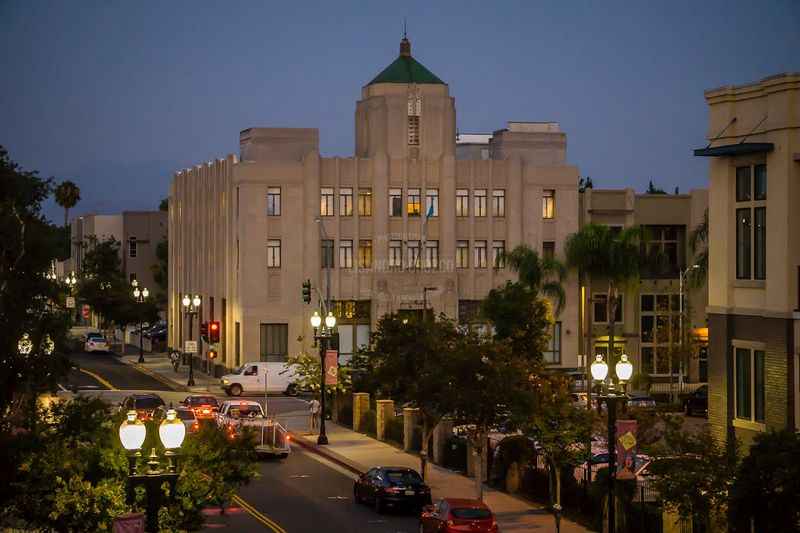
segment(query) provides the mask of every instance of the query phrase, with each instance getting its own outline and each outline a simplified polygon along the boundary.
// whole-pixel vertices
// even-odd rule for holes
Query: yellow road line
[[[95,373],[85,369],[81,368],[79,370],[84,373],[92,377],[105,386],[110,390],[115,391],[120,390],[115,387],[108,381],[102,377]]]
[[[275,533],[288,533],[282,527],[265,515],[261,513],[250,504],[237,495],[233,495],[233,501],[243,507],[246,511],[263,524],[270,528]]]

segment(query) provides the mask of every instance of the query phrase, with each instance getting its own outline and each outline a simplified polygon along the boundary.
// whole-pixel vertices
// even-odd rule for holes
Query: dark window
[[[136,237],[130,237],[129,240],[129,257],[132,258],[136,258],[137,256],[137,241]]]
[[[641,311],[654,311],[654,295],[643,295],[641,298]]]
[[[736,209],[736,275],[738,279],[751,279],[751,208]]]
[[[753,389],[754,399],[754,417],[756,422],[764,422],[765,418],[765,351],[754,350],[753,355],[754,377]]]
[[[260,324],[260,360],[270,362],[281,362],[286,361],[288,354],[288,324]]]
[[[609,312],[608,314],[607,295],[605,294],[599,294],[594,296],[594,321],[600,323],[608,322]],[[616,301],[616,309],[614,317],[614,321],[618,323],[624,322],[623,321],[624,296],[618,293]]]
[[[281,216],[281,191],[280,187],[269,187],[267,191],[267,216]]]
[[[241,363],[241,347],[240,322],[235,322],[235,365],[238,367]]]
[[[754,172],[755,176],[754,185],[754,199],[757,201],[767,200],[767,178],[766,165],[761,165],[754,165]]]
[[[753,236],[754,244],[754,278],[758,280],[764,280],[766,277],[766,207],[756,207],[754,210],[754,232]]]
[[[700,382],[708,382],[708,345],[704,345],[699,347],[698,354],[699,378]]]
[[[685,225],[646,225],[641,227],[643,236],[641,244],[641,249],[644,255],[643,260],[642,277],[646,279],[657,278],[655,279],[677,278],[680,270],[684,267]]]
[[[543,243],[542,254],[544,259],[550,259],[550,260],[554,259],[555,253],[555,241],[544,241]]]
[[[736,167],[736,202],[751,201],[751,166]]]
[[[641,318],[641,341],[651,343],[654,341],[654,317],[650,316],[643,315]]]
[[[390,216],[395,217],[401,217],[403,212],[402,199],[402,190],[393,188],[394,189],[389,189]]]
[[[322,240],[321,248],[322,264],[322,268],[334,268],[334,240]]]
[[[561,362],[561,322],[555,322],[550,332],[550,338],[547,349],[543,353],[543,359],[545,363],[558,364]]]
[[[736,418],[751,419],[751,350],[742,348],[736,348],[735,352],[736,362]]]

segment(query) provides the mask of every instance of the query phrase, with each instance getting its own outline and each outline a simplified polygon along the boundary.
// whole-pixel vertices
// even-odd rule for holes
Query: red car
[[[424,507],[420,517],[419,533],[498,533],[499,531],[495,518],[491,510],[481,500],[467,499],[445,498],[433,505],[428,505]]]
[[[219,405],[218,401],[215,397],[207,395],[189,395],[180,404],[193,410],[198,420],[213,420],[215,414],[219,409]]]

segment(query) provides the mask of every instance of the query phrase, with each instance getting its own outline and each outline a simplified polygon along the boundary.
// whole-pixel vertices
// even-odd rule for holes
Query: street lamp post
[[[185,294],[182,300],[182,304],[186,315],[189,319],[189,340],[192,340],[193,332],[193,322],[194,316],[198,314],[201,303],[201,299],[199,295],[189,296],[191,295]],[[189,375],[187,383],[189,387],[194,386],[195,382],[193,376],[193,354],[189,354]]]
[[[131,283],[133,287],[133,296],[137,303],[143,304],[150,294],[146,287],[140,290],[138,286],[138,281],[134,279]],[[145,361],[143,355],[143,342],[142,319],[141,310],[140,308],[139,319],[139,354],[138,363],[144,363]]]
[[[159,427],[159,437],[166,451],[164,455],[167,459],[167,466],[166,471],[161,471],[159,457],[153,447],[147,461],[148,468],[145,473],[141,474],[137,471],[137,460],[142,456],[141,447],[146,437],[146,427],[142,421],[137,419],[137,412],[133,410],[127,413],[127,420],[122,423],[119,428],[119,437],[123,446],[129,453],[129,471],[127,481],[126,499],[129,504],[133,503],[135,485],[145,485],[147,499],[146,510],[146,531],[151,532],[159,531],[158,522],[158,510],[162,506],[161,497],[161,487],[164,482],[168,482],[170,486],[170,499],[174,498],[176,484],[178,477],[175,450],[179,449],[185,437],[185,427],[182,421],[177,418],[177,412],[173,409],[169,409]]]
[[[614,488],[616,476],[616,410],[618,401],[624,403],[628,399],[625,389],[627,381],[631,378],[633,367],[626,354],[622,354],[615,367],[619,389],[618,391],[613,379],[606,380],[608,373],[608,366],[599,353],[590,368],[592,376],[600,390],[597,395],[599,408],[602,401],[606,402],[608,414],[608,422],[607,449],[609,457],[608,468],[608,529],[608,533],[615,533],[615,499]]]
[[[325,373],[325,356],[329,340],[333,336],[336,323],[336,318],[330,310],[324,320],[324,326],[322,326],[322,318],[316,310],[310,320],[311,324],[314,329],[314,339],[319,343],[321,368],[320,379],[320,406],[321,410],[319,435],[317,441],[317,445],[327,445],[328,443],[325,426]]]

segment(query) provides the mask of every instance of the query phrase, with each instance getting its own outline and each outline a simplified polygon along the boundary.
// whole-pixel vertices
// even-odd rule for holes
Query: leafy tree
[[[65,180],[55,188],[55,198],[58,205],[64,208],[64,226],[66,238],[65,244],[66,248],[66,252],[65,257],[69,257],[71,252],[70,247],[70,230],[68,214],[70,209],[74,207],[80,199],[80,190],[76,184],[69,180]]]
[[[659,187],[655,186],[652,180],[650,180],[648,185],[648,189],[646,190],[646,194],[667,194],[664,190]]]
[[[749,454],[740,464],[732,487],[729,508],[730,524],[734,532],[749,533],[753,525],[756,531],[767,531],[779,533],[797,532],[800,527],[800,463],[800,436],[791,430],[786,429],[779,431],[772,431],[758,434],[755,438]]]
[[[593,411],[576,407],[570,398],[568,381],[560,376],[551,376],[539,381],[538,405],[529,421],[523,427],[523,432],[535,440],[549,467],[551,483],[551,497],[557,525],[560,519],[561,501],[561,476],[564,471],[572,471],[574,467],[587,461],[590,455],[590,440],[595,416]]]
[[[292,366],[295,373],[294,381],[300,391],[311,391],[318,393],[320,389],[321,369],[320,358],[318,354],[310,354],[303,352],[296,356],[290,357],[286,363]],[[329,394],[337,392],[341,393],[345,393],[352,390],[351,364],[339,365],[338,374],[337,385],[326,385],[326,392]]]
[[[663,418],[665,426],[662,439],[648,449],[654,460],[649,466],[653,486],[660,496],[665,505],[676,510],[681,517],[686,518],[693,516],[706,521],[707,526],[711,526],[713,521],[723,516],[728,502],[730,490],[734,480],[738,461],[738,442],[733,440],[727,444],[717,442],[706,428],[699,432],[686,432],[681,430],[682,417],[672,416]]]
[[[156,246],[155,250],[157,262],[151,266],[151,271],[156,285],[154,293],[155,300],[160,308],[166,309],[168,288],[168,260],[169,255],[168,238],[164,237]]]
[[[358,360],[358,370],[364,377],[364,386],[377,392],[379,396],[391,398],[402,405],[409,404],[419,409],[422,421],[422,439],[421,472],[425,476],[426,454],[434,428],[444,416],[453,411],[453,399],[458,387],[452,367],[453,351],[461,336],[454,322],[442,314],[436,320],[429,319],[405,318],[396,313],[382,317],[371,337],[370,346]]]
[[[709,229],[708,224],[708,209],[705,209],[703,221],[691,231],[689,239],[690,248],[694,258],[694,264],[699,267],[691,270],[688,277],[691,286],[696,287],[702,287],[707,279],[708,271],[708,233]]]
[[[578,191],[582,193],[583,191],[584,193],[586,189],[593,189],[593,182],[591,177],[587,176],[584,180],[584,178],[580,178],[579,180],[578,187]]]
[[[552,258],[540,258],[537,253],[527,245],[519,245],[506,255],[506,261],[513,271],[518,272],[519,282],[526,286],[534,292],[551,298],[555,303],[555,314],[559,315],[563,309],[566,299],[563,283],[566,277],[566,268],[562,263]]]
[[[169,198],[167,197],[161,200],[159,204],[159,210],[162,211],[168,211],[169,209]]]

